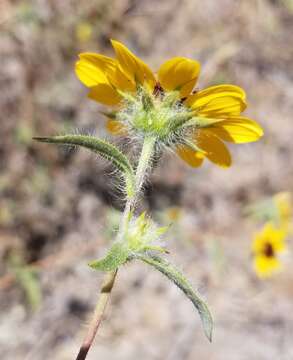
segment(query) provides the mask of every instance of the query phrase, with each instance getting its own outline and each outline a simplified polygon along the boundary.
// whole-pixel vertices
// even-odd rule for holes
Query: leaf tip
[[[95,265],[96,261],[89,261],[91,262],[87,262],[89,263],[87,264],[90,268],[95,269]]]
[[[48,142],[50,138],[48,137],[32,137],[32,141],[33,140],[41,142]]]
[[[204,332],[209,342],[212,342],[213,334],[213,320],[211,315],[210,312],[207,307],[203,313],[200,313],[200,315],[203,327]]]
[[[206,328],[204,330],[205,334],[208,339],[210,343],[212,343],[213,337],[213,326],[212,324],[210,325]]]

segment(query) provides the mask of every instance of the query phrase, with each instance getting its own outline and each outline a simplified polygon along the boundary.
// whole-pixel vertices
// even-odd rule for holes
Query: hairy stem
[[[126,234],[131,214],[134,209],[145,179],[148,169],[151,168],[151,161],[154,151],[155,143],[156,139],[151,137],[149,138],[145,138],[136,170],[135,181],[135,191],[133,196],[128,197],[121,219],[117,240],[123,240]],[[96,305],[95,311],[89,326],[88,330],[78,354],[75,360],[85,360],[89,350],[92,345],[105,311],[117,274],[117,269],[106,274],[103,281],[98,301]]]
[[[151,168],[150,163],[151,162],[154,151],[154,150],[156,139],[152,137],[148,137],[150,138],[145,138],[143,146],[138,164],[136,171],[136,190],[137,196],[138,196],[143,185],[145,178],[148,169]]]
[[[155,142],[155,138],[149,137],[151,138],[145,138],[136,170],[135,181],[135,189],[134,196],[128,197],[123,214],[121,220],[117,239],[122,240],[124,235],[127,230],[127,227],[131,213],[134,209],[137,201],[139,197],[148,169],[151,168],[150,164],[154,151]]]

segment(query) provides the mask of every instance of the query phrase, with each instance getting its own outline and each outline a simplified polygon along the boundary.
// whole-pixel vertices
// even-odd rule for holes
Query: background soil
[[[107,316],[88,359],[129,360],[139,359],[190,360],[293,360],[292,334],[293,330],[293,276],[290,266],[292,255],[287,255],[285,271],[270,281],[260,282],[251,269],[250,241],[259,225],[244,217],[243,208],[279,191],[293,191],[293,144],[292,140],[293,80],[293,0],[208,0],[204,2],[195,0],[94,0],[90,1],[62,0],[9,1],[1,0],[0,5],[0,165],[0,280],[1,302],[0,340],[1,358],[14,360],[73,359],[81,342],[89,316],[94,306],[102,275],[87,268],[87,261],[102,255],[109,244],[118,210],[123,207],[116,189],[111,167],[84,151],[76,152],[32,142],[31,136],[61,133],[67,130],[94,132],[103,137],[109,137],[104,130],[105,119],[99,114],[100,106],[86,98],[86,91],[76,78],[73,69],[78,53],[88,51],[113,54],[108,39],[113,38],[123,42],[155,69],[167,58],[179,55],[198,59],[203,63],[199,87],[225,82],[238,84],[247,91],[249,103],[247,114],[261,123],[265,130],[265,136],[259,143],[231,146],[234,162],[230,169],[224,170],[207,163],[198,170],[189,169],[172,154],[166,154],[147,185],[145,205],[163,222],[168,222],[176,209],[179,214],[169,239],[170,258],[182,268],[208,301],[215,319],[214,341],[210,345],[203,335],[198,315],[179,291],[159,274],[139,263],[133,263],[123,268],[119,274]],[[32,273],[26,264],[37,264],[36,273]]]

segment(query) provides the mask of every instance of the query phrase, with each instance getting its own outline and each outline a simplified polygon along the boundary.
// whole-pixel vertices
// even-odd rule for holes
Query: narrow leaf
[[[105,141],[100,139],[93,136],[81,135],[65,135],[63,136],[41,137],[34,137],[33,139],[41,142],[57,144],[75,146],[80,146],[86,148],[108,160],[119,169],[123,173],[133,174],[133,169],[127,158],[118,148],[111,144]]]
[[[167,277],[179,287],[183,292],[191,301],[194,305],[198,311],[201,318],[202,324],[206,335],[210,342],[212,340],[213,320],[210,312],[207,305],[201,298],[197,292],[193,289],[191,285],[179,270],[165,260],[158,256],[153,256],[142,254],[135,254],[135,258],[139,259],[150,265],[154,267],[163,274]]]
[[[119,242],[120,243],[116,242],[110,249],[107,254],[103,259],[90,262],[89,265],[92,268],[96,270],[107,271],[112,271],[118,268],[119,266],[124,264],[127,260],[129,256],[129,251],[128,247],[124,244]]]

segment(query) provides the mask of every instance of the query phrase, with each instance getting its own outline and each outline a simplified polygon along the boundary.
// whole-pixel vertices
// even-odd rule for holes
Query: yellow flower
[[[254,258],[254,269],[259,278],[267,278],[271,276],[278,271],[282,270],[282,264],[278,255],[286,250],[286,245],[285,240],[287,233],[286,231],[280,228],[276,228],[272,223],[266,223],[264,227],[260,232],[256,234],[252,245],[252,249]]]
[[[111,40],[116,55],[114,59],[103,55],[92,53],[81,53],[75,69],[78,77],[83,84],[90,88],[88,96],[92,99],[105,105],[114,106],[117,110],[117,116],[108,120],[107,129],[114,134],[137,133],[144,136],[148,133],[155,133],[166,146],[173,147],[178,155],[192,167],[199,167],[205,158],[222,167],[229,167],[231,163],[230,153],[224,142],[243,143],[257,141],[263,134],[262,129],[257,122],[241,115],[246,107],[246,94],[240,87],[228,84],[212,86],[199,91],[194,91],[200,70],[200,65],[197,61],[181,57],[175,57],[162,64],[156,74],[141,60],[122,44],[117,41]],[[123,110],[127,105],[131,107],[127,111]],[[147,107],[149,112],[143,112]]]
[[[77,39],[81,42],[86,42],[90,40],[92,36],[93,32],[93,28],[91,24],[88,22],[82,22],[78,24],[75,30],[76,35]]]

